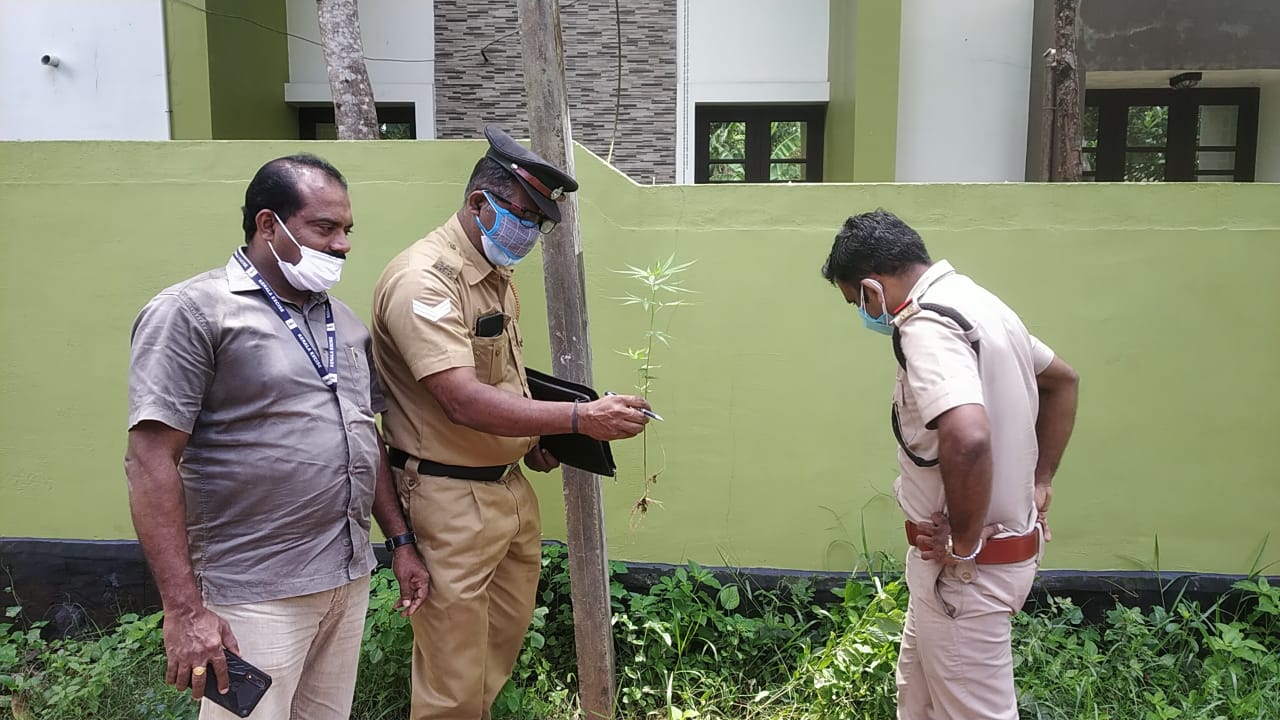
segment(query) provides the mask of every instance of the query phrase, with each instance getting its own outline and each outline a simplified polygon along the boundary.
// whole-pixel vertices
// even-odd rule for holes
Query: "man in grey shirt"
[[[273,682],[254,714],[259,717],[348,718],[374,560],[369,538],[371,510],[388,536],[405,615],[415,611],[427,594],[428,575],[400,510],[374,416],[385,407],[370,358],[370,335],[358,316],[326,292],[339,278],[353,222],[345,178],[332,166],[315,156],[297,155],[270,161],[257,172],[247,189],[243,217],[246,246],[236,250],[226,265],[164,290],[142,309],[133,329],[129,387],[129,436],[125,463],[133,522],[163,599],[167,681],[202,698],[209,673],[222,693],[228,688],[224,647],[272,676]],[[205,699],[201,718],[236,717]]]

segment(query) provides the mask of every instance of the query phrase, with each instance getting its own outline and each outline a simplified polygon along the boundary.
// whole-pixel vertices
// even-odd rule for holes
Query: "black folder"
[[[541,447],[548,451],[563,464],[600,475],[615,476],[616,467],[608,442],[596,440],[584,434],[543,435],[540,440]],[[526,374],[532,398],[536,400],[564,402],[588,402],[599,399],[598,394],[590,387],[555,377],[526,367]]]

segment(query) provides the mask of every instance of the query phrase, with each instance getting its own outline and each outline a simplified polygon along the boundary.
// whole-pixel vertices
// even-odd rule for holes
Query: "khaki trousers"
[[[906,575],[910,596],[897,669],[898,720],[1018,720],[1012,663],[1010,618],[1025,602],[1038,566],[1037,559],[1007,565],[978,565],[970,583],[962,580],[963,570],[924,560],[914,546],[908,551]]]
[[[493,701],[513,670],[533,613],[541,565],[541,528],[537,498],[517,464],[497,483],[418,475],[415,470],[393,469],[399,490],[431,577],[428,598],[411,619],[414,638],[411,715],[412,720],[488,720]]]
[[[207,605],[208,609],[226,620],[237,640],[241,657],[270,676],[273,682],[250,716],[256,720],[345,720],[349,718],[357,673],[360,647],[369,600],[369,576],[334,589],[292,598],[237,605]],[[237,720],[237,715],[205,699],[201,702],[200,720]],[[207,686],[217,689],[211,676]]]

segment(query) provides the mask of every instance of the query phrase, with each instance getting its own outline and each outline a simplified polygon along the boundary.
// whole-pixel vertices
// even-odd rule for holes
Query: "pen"
[[[663,418],[654,412],[650,410],[646,409],[641,409],[641,412],[648,417],[649,417],[658,421],[663,421]],[[617,394],[611,391],[606,391],[605,396],[613,396]]]

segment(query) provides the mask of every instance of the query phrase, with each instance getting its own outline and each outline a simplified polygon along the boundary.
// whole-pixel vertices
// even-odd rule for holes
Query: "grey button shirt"
[[[368,533],[379,453],[375,414],[386,409],[370,359],[370,336],[364,324],[345,304],[324,294],[312,294],[303,308],[284,305],[322,357],[326,356],[325,302],[332,302],[337,342],[337,392],[326,387],[308,356],[257,285],[232,258],[224,269],[211,271],[162,291],[142,309],[133,327],[129,384],[129,428],[150,419],[191,434],[178,467],[185,489],[187,527],[193,571],[207,603],[236,604],[292,597],[332,589],[370,573],[375,564]]]

